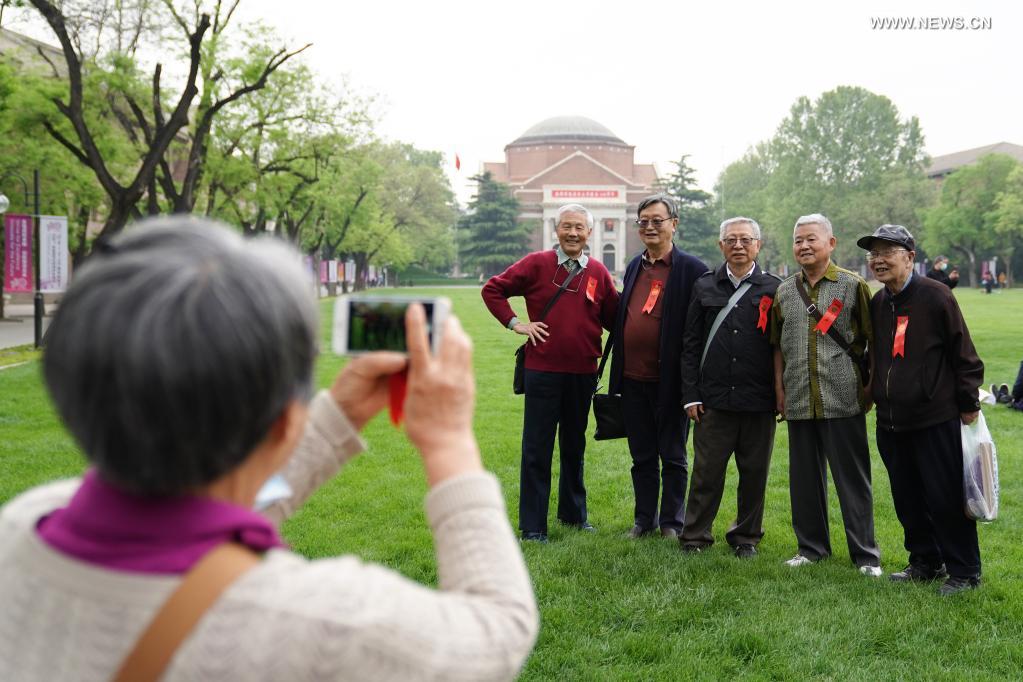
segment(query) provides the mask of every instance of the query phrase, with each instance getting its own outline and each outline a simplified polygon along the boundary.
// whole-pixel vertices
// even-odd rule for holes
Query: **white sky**
[[[682,0],[604,2],[600,0],[395,1],[243,0],[238,18],[263,20],[296,45],[313,42],[306,59],[316,71],[332,81],[346,75],[358,91],[378,97],[379,134],[446,153],[454,188],[463,203],[473,191],[469,179],[484,161],[503,161],[503,147],[540,120],[557,115],[582,115],[599,121],[636,149],[636,162],[655,162],[662,174],[672,170],[669,162],[688,152],[702,187],[709,190],[720,171],[754,144],[771,136],[797,96],[815,97],[839,85],[858,85],[891,98],[903,116],[919,116],[930,155],[938,155],[1002,141],[1023,144],[1023,95],[1020,48],[1023,37],[1023,2],[759,2],[687,3]],[[871,16],[991,18],[990,30],[872,30]],[[454,153],[462,159],[461,173],[454,172]]]

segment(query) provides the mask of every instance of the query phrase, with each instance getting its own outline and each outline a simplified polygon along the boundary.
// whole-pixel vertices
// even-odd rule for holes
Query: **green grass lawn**
[[[632,524],[632,495],[625,441],[589,442],[587,457],[590,520],[600,529],[595,535],[568,531],[552,521],[550,545],[523,548],[537,591],[543,622],[538,644],[525,669],[523,680],[630,680],[721,679],[742,676],[754,679],[953,680],[1019,679],[1023,673],[1023,538],[1019,514],[1023,472],[1023,413],[988,405],[984,410],[998,445],[1002,487],[999,521],[979,527],[985,580],[982,589],[947,600],[936,596],[936,586],[900,585],[860,576],[850,565],[835,494],[830,494],[834,557],[820,564],[793,570],[781,564],[796,551],[789,520],[786,429],[779,428],[768,491],[765,536],[756,559],[742,563],[731,556],[722,540],[702,556],[682,556],[676,544],[656,538],[630,542],[623,537]],[[321,491],[282,530],[297,551],[312,557],[352,553],[390,566],[417,580],[435,582],[433,551],[422,510],[425,481],[416,454],[383,417],[366,427],[369,449]],[[483,307],[476,289],[417,290],[415,294],[442,293],[453,298],[455,309],[474,340],[478,390],[476,431],[486,464],[500,478],[515,525],[522,398],[511,393],[512,355],[521,338],[501,328]],[[0,371],[0,502],[35,484],[81,472],[83,464],[74,444],[61,428],[40,384],[38,361]],[[986,367],[986,382],[1012,382],[1023,353],[1023,290],[990,295],[961,289],[956,291]],[[873,456],[874,496],[878,539],[886,572],[900,569],[907,562],[885,472],[875,449]],[[735,511],[733,465],[716,529],[720,537]],[[343,361],[326,354],[317,368],[319,384],[326,385]],[[324,302],[324,348],[328,348],[329,302]]]

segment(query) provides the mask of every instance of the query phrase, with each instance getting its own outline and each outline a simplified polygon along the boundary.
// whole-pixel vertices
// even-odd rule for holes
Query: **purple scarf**
[[[150,498],[127,494],[102,481],[94,469],[89,469],[83,478],[83,482],[66,507],[53,512],[39,521],[37,531],[42,540],[55,550],[85,562],[114,570],[158,574],[179,574],[187,572],[204,554],[225,541],[236,541],[258,552],[284,546],[272,524],[259,513],[228,503],[201,497]]]

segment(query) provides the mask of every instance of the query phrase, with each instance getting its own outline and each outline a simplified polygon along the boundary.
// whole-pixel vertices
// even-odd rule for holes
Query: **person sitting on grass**
[[[1004,383],[999,386],[995,384],[991,384],[991,393],[995,398],[997,403],[1005,404],[1014,409],[1023,410],[1023,362],[1022,360],[1013,386],[1010,392],[1008,385]]]
[[[318,344],[317,306],[297,253],[273,239],[249,240],[207,221],[178,216],[138,225],[115,238],[79,270],[50,326],[42,373],[56,410],[90,462],[83,478],[46,484],[25,492],[0,509],[0,677],[19,680],[114,679],[212,680],[413,679],[514,679],[531,649],[538,631],[538,615],[526,567],[506,515],[498,481],[483,469],[472,429],[474,386],[470,341],[454,317],[448,320],[437,356],[430,355],[422,306],[412,305],[406,316],[409,353],[370,353],[350,361],[329,388],[312,397],[313,366]],[[429,488],[425,507],[437,554],[438,590],[430,588],[350,555],[309,560],[286,549],[274,528],[365,446],[357,432],[388,403],[388,377],[408,367],[405,432],[421,456]],[[211,594],[174,641],[152,624],[194,602],[197,585]]]

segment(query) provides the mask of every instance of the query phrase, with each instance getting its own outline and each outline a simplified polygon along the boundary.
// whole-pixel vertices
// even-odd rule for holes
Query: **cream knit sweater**
[[[407,579],[393,571],[349,556],[309,561],[288,551],[274,550],[225,592],[179,649],[163,679],[168,680],[456,680],[514,679],[533,645],[538,630],[538,615],[527,571],[509,523],[496,479],[488,473],[464,475],[441,483],[426,495],[426,514],[435,539],[440,589],[434,590]],[[0,679],[7,681],[109,680],[180,578],[113,572],[69,558],[40,541],[33,528],[41,515],[66,504],[79,483],[75,479],[41,486],[17,497],[0,510]],[[314,398],[305,437],[284,472],[297,496],[268,513],[275,521],[285,518],[364,445],[326,392]]]

